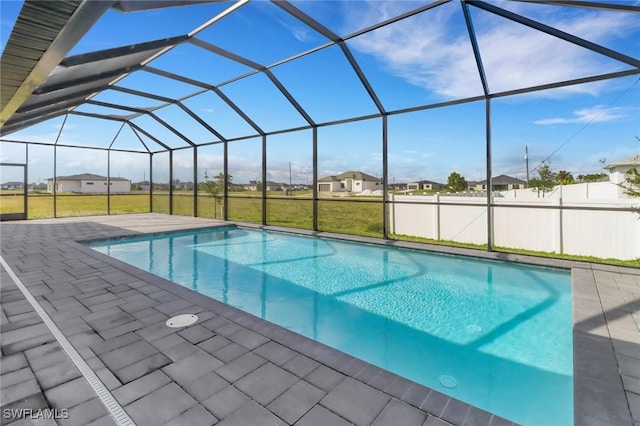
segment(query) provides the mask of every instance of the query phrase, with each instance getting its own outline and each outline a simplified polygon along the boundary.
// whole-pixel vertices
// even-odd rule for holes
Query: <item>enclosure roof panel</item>
[[[83,115],[146,125],[139,129],[153,135],[164,128],[189,146],[192,142],[181,130],[183,119],[203,127],[217,140],[229,136],[241,138],[334,124],[342,121],[380,117],[401,112],[533,92],[640,74],[638,46],[640,7],[617,2],[588,1],[531,3],[527,1],[500,3],[477,0],[461,0],[302,2],[278,0],[269,2],[168,0],[70,1],[48,2],[25,0],[0,60],[1,84],[0,135],[5,135],[70,111],[111,91],[109,106],[134,113],[100,115],[79,110]],[[90,51],[92,47],[109,45],[105,31],[137,35],[133,38],[114,37],[123,46]],[[159,106],[149,109],[127,104],[125,94],[143,96]],[[180,24],[169,39],[161,30],[169,27],[173,16],[179,17]],[[242,122],[230,126],[223,117],[228,109]],[[119,19],[140,24],[114,26]],[[212,142],[198,135],[196,144]],[[164,108],[161,120],[155,114],[156,108]],[[168,14],[157,9],[177,7]],[[65,57],[70,51],[83,53]]]

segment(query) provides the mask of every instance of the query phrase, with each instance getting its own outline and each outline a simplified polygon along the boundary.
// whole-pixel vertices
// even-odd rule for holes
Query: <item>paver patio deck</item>
[[[137,425],[271,425],[320,425],[341,424],[374,425],[499,425],[512,423],[437,392],[185,288],[88,249],[74,241],[225,225],[225,221],[155,214],[140,214],[11,222],[0,224],[2,257]],[[437,247],[439,251],[573,268],[575,424],[640,425],[640,270],[449,248]],[[6,416],[4,409],[48,409],[69,410],[67,419],[37,420],[37,424],[114,424],[113,418],[3,267],[1,274],[1,384],[2,424],[31,424],[35,420]],[[173,329],[164,324],[169,317],[181,313],[196,313],[200,320],[190,327]],[[375,240],[382,243],[420,248],[425,245]],[[347,237],[370,242],[370,238]]]

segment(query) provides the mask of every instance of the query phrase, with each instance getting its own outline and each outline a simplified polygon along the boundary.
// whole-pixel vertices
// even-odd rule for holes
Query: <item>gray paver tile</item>
[[[316,361],[309,358],[303,355],[299,354],[290,360],[286,362],[282,365],[283,368],[291,372],[299,377],[304,377],[309,373],[317,368],[320,364]]]
[[[297,354],[296,352],[276,342],[272,341],[268,341],[268,342],[255,349],[253,352],[263,357],[276,365],[280,366],[296,356]]]
[[[226,363],[238,358],[249,351],[247,349],[235,343],[230,343],[230,344],[215,352],[213,354],[215,357]]]
[[[155,323],[147,326],[136,331],[137,334],[144,339],[150,342],[163,337],[176,333],[177,330],[166,326],[164,323]]]
[[[323,390],[327,392],[331,390],[341,382],[345,379],[346,376],[330,368],[323,365],[319,365],[316,369],[303,378],[304,380]]]
[[[430,414],[424,424],[424,426],[452,426],[451,424],[437,417],[431,415]]]
[[[392,399],[382,411],[375,419],[371,426],[383,426],[395,424],[406,426],[422,426],[427,418],[427,414],[409,405],[395,399]]]
[[[90,348],[94,354],[99,355],[107,353],[128,345],[135,342],[139,340],[139,336],[134,333],[128,333],[123,335],[116,337],[112,339],[107,339],[103,342],[90,346]]]
[[[249,398],[241,392],[232,386],[227,386],[200,403],[218,419],[223,419],[250,400]]]
[[[141,398],[126,406],[125,409],[137,425],[142,426],[148,425],[153,426],[160,425],[175,417],[176,413],[182,413],[198,403],[175,383],[169,383],[161,388]]]
[[[488,412],[475,407],[471,406],[468,411],[463,423],[463,426],[484,426],[488,425],[491,419],[492,414]]]
[[[250,350],[254,349],[263,344],[269,341],[269,339],[259,334],[247,329],[243,328],[237,332],[227,337],[231,340]]]
[[[44,392],[47,399],[54,408],[67,409],[95,397],[95,392],[90,387],[83,376],[49,389]]]
[[[285,422],[278,418],[268,411],[254,402],[250,401],[219,423],[220,426],[246,426],[250,425],[271,426],[286,426]]]
[[[143,376],[163,367],[171,362],[171,360],[163,354],[158,353],[135,363],[121,369],[113,372],[120,381],[124,384]]]
[[[222,362],[204,351],[197,349],[197,352],[169,365],[163,368],[164,372],[173,379],[180,384],[191,382],[206,373],[214,370],[224,365]]]
[[[40,393],[40,389],[35,379],[31,379],[14,385],[13,386],[3,387],[2,391],[0,394],[0,405],[3,406],[30,396],[34,394]]]
[[[267,362],[265,359],[251,352],[249,352],[217,369],[216,373],[228,381],[232,383],[254,370],[263,364]]]
[[[178,344],[170,347],[161,351],[163,353],[170,358],[174,362],[178,361],[200,350],[198,347],[188,342],[182,342]]]
[[[256,401],[263,405],[267,405],[276,398],[283,393],[299,380],[296,376],[268,362],[236,382],[235,386]]]
[[[168,422],[163,426],[209,426],[217,423],[218,420],[199,404],[182,413]]]
[[[28,366],[24,353],[17,353],[12,355],[6,356],[2,356],[2,361],[0,364],[0,373],[3,374],[18,370]]]
[[[339,384],[320,401],[322,405],[357,425],[369,425],[375,418],[384,408],[390,399],[390,397],[371,387],[351,378],[347,378]]]
[[[211,354],[213,354],[231,343],[231,341],[222,336],[217,335],[198,344],[198,346],[202,349]]]
[[[67,419],[58,420],[58,424],[61,426],[83,426],[102,417],[108,413],[103,403],[97,398],[93,398],[69,409],[68,415]]]
[[[469,405],[463,402],[451,398],[442,413],[441,418],[453,424],[462,424],[466,417],[470,407]]]
[[[111,371],[106,368],[95,368],[94,370],[97,376],[107,388],[107,389],[112,390],[121,386],[122,384],[115,376]]]
[[[440,417],[448,402],[450,398],[447,396],[437,391],[432,390],[419,408]]]
[[[107,367],[113,370],[118,370],[155,354],[158,353],[157,349],[147,342],[140,340],[119,348],[107,353],[98,355]]]
[[[210,372],[190,382],[183,384],[183,388],[193,397],[198,401],[202,401],[208,398],[212,395],[226,387],[230,384],[214,372]]]
[[[299,381],[276,399],[269,404],[267,408],[279,417],[291,424],[296,422],[324,397],[326,393],[320,389],[304,381]]]
[[[180,343],[186,342],[186,340],[177,334],[171,334],[167,336],[156,340],[152,342],[152,345],[161,351],[168,349]]]
[[[321,406],[316,405],[294,425],[299,426],[349,426],[353,424],[326,409]]]
[[[35,370],[35,374],[42,389],[45,390],[59,385],[79,377],[82,376],[73,363],[70,360],[66,359],[63,361],[44,368]]]
[[[214,333],[205,327],[199,324],[197,324],[179,332],[178,334],[194,345],[199,343],[214,336]]]
[[[162,387],[171,382],[171,379],[160,370],[157,370],[149,374],[139,378],[127,384],[116,389],[112,393],[113,395],[120,404],[126,405],[148,394],[153,391]]]
[[[35,378],[30,368],[27,367],[7,373],[0,376],[0,383],[4,388],[30,380]]]
[[[155,309],[162,313],[172,316],[171,315],[192,305],[191,303],[182,299],[172,300],[172,301],[155,306]],[[175,299],[175,297],[171,297],[171,299]]]

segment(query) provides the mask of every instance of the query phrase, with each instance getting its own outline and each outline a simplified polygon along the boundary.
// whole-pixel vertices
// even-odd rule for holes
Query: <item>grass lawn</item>
[[[344,197],[339,199],[321,198],[318,203],[318,228],[322,231],[377,237],[383,237],[382,208],[381,198],[358,199]],[[283,198],[281,191],[268,192],[267,204],[267,224],[302,229],[313,229],[313,202],[310,198],[312,191],[296,191],[293,197]],[[58,194],[56,198],[57,217],[101,215],[108,214],[107,195]],[[258,192],[230,193],[228,200],[229,220],[256,223],[262,223],[262,200]],[[110,209],[111,214],[120,214],[149,212],[150,202],[149,193],[134,193],[128,194],[115,194],[111,196]],[[640,259],[631,260],[605,259],[586,256],[578,256],[499,247],[497,251],[609,264],[640,268]],[[54,198],[51,194],[30,192],[28,198],[28,218],[33,219],[53,217]],[[214,198],[206,194],[200,194],[198,198],[197,212],[199,217],[222,218],[221,201],[214,204]],[[0,196],[0,213],[10,213],[21,212],[23,207],[23,197],[14,191],[1,191]],[[193,194],[187,191],[174,191],[173,213],[177,215],[193,216]],[[486,245],[467,244],[448,241],[434,240],[403,235],[395,235],[391,237],[402,240],[480,249],[486,249]],[[153,212],[169,213],[169,194],[153,191]]]

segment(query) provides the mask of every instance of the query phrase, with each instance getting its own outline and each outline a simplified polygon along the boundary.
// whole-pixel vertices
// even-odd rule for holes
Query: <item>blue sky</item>
[[[602,171],[602,162],[616,161],[640,153],[640,75],[496,99],[492,101],[493,173],[525,178],[524,149],[528,146],[532,169],[549,156],[553,170],[567,169],[575,175]],[[387,111],[482,95],[482,89],[459,1],[455,1],[347,41],[349,48]],[[389,117],[389,178],[393,183],[426,179],[444,182],[453,170],[474,181],[485,178],[485,105],[482,101]],[[627,70],[630,66],[471,6],[471,15],[491,92],[498,92],[608,72]],[[197,34],[197,38],[266,66],[327,43],[327,39],[268,1],[252,1]],[[273,73],[317,123],[377,113],[376,107],[339,48],[332,46],[272,68]],[[232,4],[227,2],[132,13],[107,12],[72,51],[72,55],[189,33]],[[491,3],[635,58],[640,58],[640,20],[638,14],[498,1]],[[375,119],[319,128],[319,177],[352,169],[382,176],[381,119]],[[267,132],[306,125],[306,121],[262,73],[220,86],[222,91]],[[426,4],[418,1],[297,1],[292,3],[341,37]],[[191,44],[182,44],[150,62],[150,66],[216,85],[253,70]],[[310,183],[312,174],[311,130],[268,137],[268,180],[288,181],[290,162],[293,182]],[[119,132],[120,123],[69,116],[60,138],[60,143],[145,150],[128,127]],[[183,103],[228,139],[256,133],[216,95],[210,92],[187,98]],[[229,144],[230,172],[237,183],[261,178],[261,140],[256,138]],[[196,93],[200,89],[139,70],[115,84],[170,97],[181,97]],[[106,152],[67,149],[58,151],[58,176],[91,171],[106,175]],[[196,143],[216,142],[217,138],[174,105],[156,111],[157,115]],[[148,158],[143,154],[111,154],[112,175],[138,180],[148,176]],[[57,118],[10,135],[5,138],[53,143],[63,119]],[[30,181],[52,177],[51,147],[33,148],[29,153]],[[222,170],[222,145],[199,149],[198,175],[215,174]],[[133,121],[172,147],[186,146],[184,141],[147,116]],[[157,101],[109,90],[96,96],[95,100],[144,107],[159,105]],[[22,2],[2,0],[0,4],[2,50],[5,44]],[[174,153],[174,176],[182,180],[193,180],[192,150]],[[4,142],[0,156],[3,161],[24,162],[23,148]],[[157,180],[168,179],[165,154],[153,162]],[[94,106],[80,106],[78,111],[129,114]],[[152,141],[142,138],[154,150],[160,149]]]

